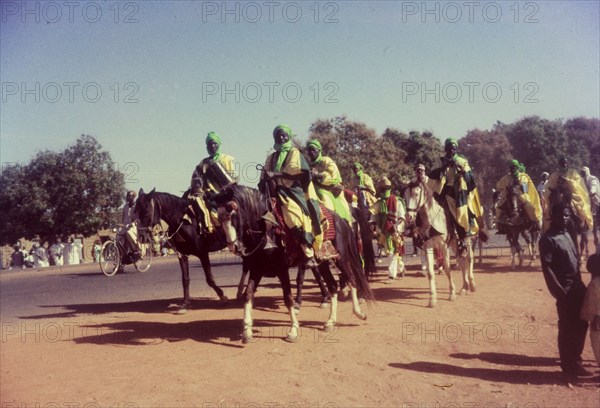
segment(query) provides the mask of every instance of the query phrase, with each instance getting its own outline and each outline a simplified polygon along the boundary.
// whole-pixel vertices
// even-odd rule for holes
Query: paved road
[[[98,264],[85,264],[73,266],[43,268],[39,270],[33,269],[6,271],[0,272],[0,319],[4,322],[20,319],[29,319],[55,317],[67,317],[76,310],[80,312],[100,310],[103,304],[127,303],[165,299],[165,305],[168,306],[168,300],[179,301],[182,297],[181,273],[176,256],[167,258],[155,258],[149,270],[143,273],[137,272],[132,265],[126,266],[124,273],[108,277],[104,276],[100,270]],[[212,254],[213,266],[213,273],[218,284],[230,298],[234,298],[241,271],[241,264],[238,258],[222,253]],[[199,259],[190,259],[190,292],[192,297],[216,297],[214,291],[207,286]]]
[[[161,299],[165,300],[164,307],[180,301],[182,297],[181,275],[176,256],[166,258],[155,258],[149,270],[144,273],[138,273],[132,265],[127,266],[124,273],[109,277],[103,276],[97,264],[85,264],[74,266],[44,268],[39,270],[32,269],[5,271],[0,272],[0,319],[4,322],[20,319],[29,319],[59,317],[68,317],[75,313],[94,313],[103,312],[102,305],[109,304],[113,311],[116,304],[130,305],[133,309],[135,302],[153,301]],[[230,299],[234,299],[240,276],[241,264],[238,258],[224,252],[211,254],[215,279]],[[190,268],[190,291],[192,298],[216,298],[214,291],[207,286],[199,260],[191,257]],[[493,234],[489,243],[484,246],[484,257],[509,256],[509,251],[503,237]],[[405,263],[408,265],[420,263],[420,257],[405,256]],[[406,254],[413,254],[410,239],[407,243]],[[295,270],[291,270],[291,278],[295,280]]]

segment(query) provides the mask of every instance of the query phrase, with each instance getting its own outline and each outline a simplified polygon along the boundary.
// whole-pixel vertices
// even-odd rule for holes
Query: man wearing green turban
[[[370,175],[364,172],[364,168],[362,164],[358,162],[355,162],[353,168],[354,178],[352,181],[352,189],[356,192],[359,199],[359,208],[367,209],[374,204],[378,200],[375,196],[376,192],[373,181]]]
[[[320,249],[323,237],[320,225],[321,214],[318,203],[318,199],[311,178],[310,170],[306,160],[298,148],[294,147],[292,143],[292,129],[286,125],[279,125],[273,130],[274,146],[275,152],[267,157],[259,185],[261,192],[268,193],[278,201],[284,221],[291,234],[299,244],[304,254],[303,267],[312,268],[316,266],[315,251]]]
[[[501,196],[496,209],[496,214],[498,222],[502,224],[501,220],[506,220],[508,215],[505,212],[506,201],[510,194],[510,190],[514,187],[518,188],[517,198],[531,224],[538,226],[541,230],[542,216],[542,211],[539,194],[532,180],[525,172],[525,166],[518,161],[513,159],[508,162],[509,172],[502,177],[496,184],[496,190]]]
[[[343,190],[341,174],[335,162],[330,157],[322,155],[322,144],[316,139],[308,142],[306,149],[312,176],[314,187],[320,202],[328,209],[336,213],[352,225],[352,219],[348,203],[342,194]]]
[[[200,220],[202,228],[210,233],[214,232],[215,227],[221,226],[215,206],[211,204],[211,197],[218,193],[222,187],[237,182],[234,159],[232,156],[221,153],[221,137],[216,133],[212,131],[207,134],[205,141],[207,151],[209,156],[203,159],[195,168],[191,177],[190,198],[193,199],[191,209],[197,216]],[[184,220],[191,222],[192,217],[189,212],[184,215]]]

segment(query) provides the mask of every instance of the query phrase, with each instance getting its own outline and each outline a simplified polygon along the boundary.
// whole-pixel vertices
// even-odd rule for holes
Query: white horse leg
[[[355,287],[351,287],[351,292],[353,307],[353,312],[355,316],[362,320],[366,320],[368,318],[367,317],[366,313],[362,311],[359,300],[357,294],[357,290]]]
[[[463,286],[460,292],[461,296],[467,293],[467,291],[475,292],[475,284],[473,271],[474,263],[474,259],[473,250],[470,238],[466,238],[464,242],[466,246],[466,251],[464,256],[458,255],[457,262],[461,270],[463,278]]]
[[[337,293],[334,293],[331,298],[329,319],[327,321],[324,326],[324,331],[328,332],[333,331],[337,321],[338,296]]]
[[[443,241],[439,243],[439,249],[442,254],[442,263],[441,268],[445,273],[448,279],[449,285],[449,300],[452,301],[456,299],[455,285],[453,281],[451,273],[450,260],[449,250],[446,244]]]
[[[467,256],[468,278],[469,288],[471,292],[475,292],[476,290],[474,274],[474,257],[475,259],[471,238],[466,238],[467,252]]]
[[[242,343],[246,344],[252,341],[253,337],[253,333],[252,328],[253,330],[252,307],[252,299],[250,299],[245,302],[244,307],[243,329],[242,338]]]
[[[437,297],[435,275],[435,262],[433,254],[433,248],[427,246],[426,249],[427,271],[428,278],[430,290],[430,298],[428,307],[432,308],[436,305],[437,301]]]
[[[284,339],[288,342],[297,342],[299,338],[298,335],[299,326],[299,322],[297,318],[297,314],[294,307],[292,307],[288,309],[289,314],[291,323],[291,327],[287,334],[287,337]]]

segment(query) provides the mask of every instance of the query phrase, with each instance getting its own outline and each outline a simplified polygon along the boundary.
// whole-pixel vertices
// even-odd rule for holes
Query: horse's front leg
[[[259,283],[255,281],[256,278],[252,272],[244,294],[244,310],[243,321],[242,342],[245,344],[250,343],[253,339],[253,323],[252,312],[255,289]],[[261,280],[259,276],[257,280]]]
[[[360,302],[358,298],[357,290],[356,288],[352,286],[351,288],[351,292],[353,308],[353,312],[355,316],[362,320],[366,320],[367,316],[365,312],[363,311],[362,310],[360,306]]]
[[[470,238],[466,237],[464,241],[465,247],[464,254],[458,254],[457,258],[457,262],[461,270],[463,277],[463,286],[460,292],[461,296],[467,293],[467,291],[475,292],[476,289],[475,284],[473,269],[474,260],[472,244]]]
[[[425,252],[427,273],[430,291],[430,296],[429,303],[428,307],[432,308],[436,306],[437,300],[437,293],[435,277],[435,262],[433,254],[433,249],[427,245],[425,248]]]
[[[338,294],[338,287],[337,283],[334,278],[329,267],[328,263],[325,262],[318,266],[319,270],[325,282],[326,282],[329,293],[331,299],[330,304],[330,310],[329,317],[327,321],[324,326],[324,331],[328,332],[333,330],[336,324],[337,320]]]
[[[246,284],[246,279],[249,273],[249,268],[246,263],[246,261],[243,261],[242,266],[242,272],[237,291],[236,296],[236,300],[240,301],[243,300],[244,288],[245,290]]]
[[[285,341],[292,342],[297,342],[299,338],[298,336],[299,324],[294,306],[294,301],[291,288],[291,284],[289,274],[289,269],[286,267],[282,269],[279,274],[279,279],[282,286],[283,295],[285,304],[288,309],[288,311],[290,318],[291,326],[285,339]]]
[[[449,248],[440,236],[440,240],[437,244],[437,249],[441,255],[441,268],[447,276],[449,284],[449,300],[452,301],[456,299],[456,292],[455,285],[452,278],[450,262]]]
[[[191,303],[189,291],[189,285],[190,281],[189,274],[189,267],[188,256],[179,254],[178,258],[180,266],[181,271],[183,292],[183,303],[179,307],[176,314],[186,314],[189,307],[190,307]]]
[[[305,274],[305,268],[303,267],[299,267],[297,271],[296,282],[296,289],[297,291],[296,300],[293,306],[297,311],[299,311],[302,303],[302,291],[304,282]]]
[[[205,278],[207,283],[216,293],[221,301],[225,302],[229,300],[224,294],[222,290],[216,283],[213,276],[208,252],[201,252],[201,255],[199,257],[205,274]]]

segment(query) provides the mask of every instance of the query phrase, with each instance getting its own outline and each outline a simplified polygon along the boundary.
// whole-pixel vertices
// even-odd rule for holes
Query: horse
[[[516,270],[516,258],[518,255],[520,267],[524,262],[524,252],[519,242],[519,235],[525,239],[529,251],[530,259],[531,266],[537,258],[537,244],[540,234],[540,227],[536,222],[532,222],[527,216],[518,198],[520,191],[519,186],[515,184],[505,191],[506,196],[503,204],[499,206],[499,202],[502,198],[502,192],[495,192],[493,198],[495,207],[502,210],[501,216],[496,219],[497,234],[505,234],[511,250],[511,269]]]
[[[289,267],[296,265],[297,259],[290,260],[286,251],[283,247],[284,238],[289,250],[289,235],[283,237],[280,232],[283,228],[275,213],[268,211],[268,203],[266,197],[256,189],[239,185],[225,187],[215,198],[219,214],[227,239],[228,246],[231,251],[242,256],[251,272],[244,296],[244,311],[242,339],[243,343],[249,343],[253,337],[253,323],[252,312],[255,290],[263,276],[275,276],[279,278],[282,287],[284,302],[288,310],[291,326],[285,339],[288,343],[299,340],[299,323],[293,307],[294,302],[291,290]],[[365,321],[367,317],[360,307],[358,295],[367,300],[372,300],[373,296],[362,267],[352,229],[347,222],[331,211],[330,216],[333,221],[331,227],[335,228],[335,236],[333,244],[339,255],[335,262],[336,266],[351,288],[354,315]],[[338,304],[337,293],[338,286],[332,274],[327,261],[322,261],[318,267],[318,272],[324,277],[331,299],[329,317],[323,328],[326,332],[333,330],[337,322],[337,308]]]
[[[431,190],[423,183],[411,183],[406,188],[403,195],[406,205],[406,222],[405,235],[413,235],[417,245],[426,251],[427,269],[430,291],[429,307],[433,308],[437,303],[437,292],[435,278],[435,269],[434,252],[448,278],[449,288],[449,300],[454,301],[456,297],[455,286],[451,274],[448,239],[448,224],[444,209],[436,201]],[[463,270],[464,292],[471,286]]]
[[[209,252],[214,252],[227,247],[224,231],[219,228],[212,233],[200,234],[196,226],[183,222],[183,216],[189,205],[188,199],[179,197],[168,193],[152,191],[146,194],[143,189],[140,189],[135,207],[135,211],[138,216],[141,226],[152,228],[157,225],[163,220],[168,225],[167,238],[167,244],[172,247],[177,254],[182,274],[183,296],[183,302],[178,308],[177,314],[185,314],[191,303],[189,291],[189,255],[194,255],[200,259],[204,271],[207,284],[214,290],[222,302],[227,302],[228,298],[224,295],[223,291],[215,282],[210,265]]]

